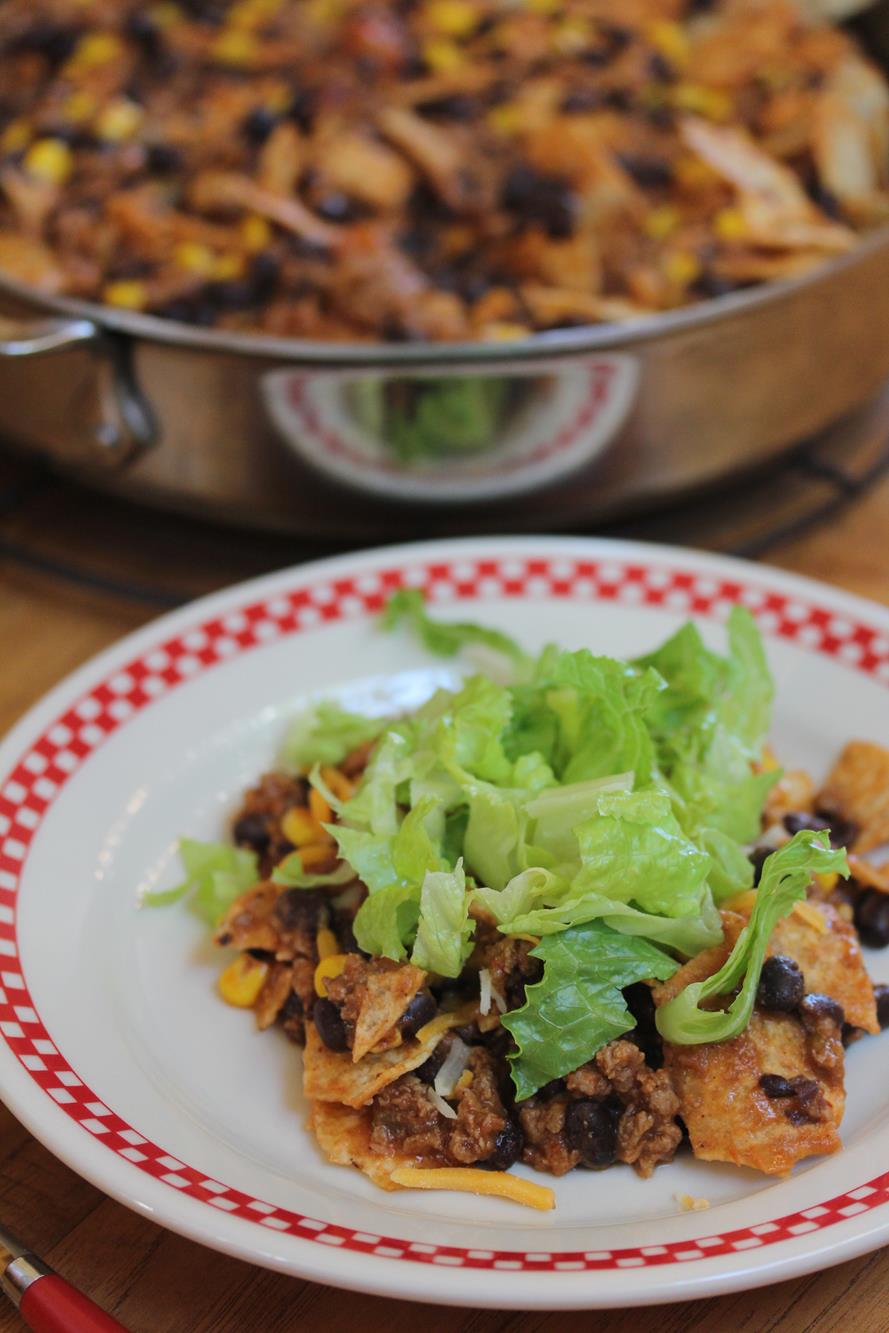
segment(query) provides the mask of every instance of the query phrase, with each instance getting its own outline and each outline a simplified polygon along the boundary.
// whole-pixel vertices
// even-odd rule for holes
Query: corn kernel
[[[264,249],[271,239],[272,231],[268,222],[263,218],[257,215],[250,215],[242,220],[240,227],[240,234],[244,245],[247,250],[254,253]]]
[[[689,42],[686,33],[678,23],[666,20],[656,20],[649,24],[646,31],[649,42],[669,61],[676,65],[682,65],[687,62],[689,54]]]
[[[671,100],[675,108],[718,121],[726,120],[732,113],[732,101],[725,92],[690,83],[680,83],[671,91]]]
[[[816,873],[814,877],[820,889],[824,894],[828,894],[834,891],[839,881],[839,876],[837,872],[832,872],[828,873]]]
[[[45,138],[36,141],[28,150],[24,159],[24,166],[31,176],[48,184],[61,185],[67,180],[73,169],[73,156],[69,147],[61,139]]]
[[[425,15],[432,27],[444,35],[458,37],[467,35],[475,29],[481,15],[473,0],[430,0],[425,9]]]
[[[523,128],[524,116],[521,106],[515,103],[503,103],[492,108],[487,112],[486,121],[495,131],[505,134],[515,134]]]
[[[319,824],[330,822],[333,816],[333,812],[325,797],[316,788],[312,787],[309,791],[308,800],[309,809]]]
[[[325,928],[321,928],[317,933],[316,941],[319,959],[324,959],[336,954],[341,950],[336,936],[332,930]]]
[[[562,54],[570,55],[585,49],[590,45],[594,35],[594,30],[587,20],[578,16],[572,16],[564,19],[553,29],[551,39],[553,47]]]
[[[95,114],[97,107],[95,97],[84,89],[77,89],[66,98],[62,105],[61,111],[65,120],[73,124],[81,124],[91,119]]]
[[[212,272],[215,262],[215,256],[209,248],[197,242],[185,241],[175,246],[172,257],[177,266],[189,272],[203,276],[207,276]]]
[[[123,44],[116,34],[108,32],[93,32],[85,35],[77,44],[71,58],[71,63],[80,69],[93,68],[112,63],[120,58],[124,52]]]
[[[775,754],[771,747],[766,743],[762,750],[761,760],[759,766],[759,772],[773,772],[777,770],[781,767]]]
[[[320,770],[321,777],[325,784],[339,800],[344,801],[350,799],[354,792],[354,784],[337,768],[330,766],[322,766]]]
[[[337,853],[333,842],[326,834],[327,841],[303,845],[299,850],[300,859],[304,872],[317,874],[326,873],[333,870],[337,860]]]
[[[543,14],[550,14],[561,8],[562,0],[526,0],[526,8],[532,12]]]
[[[748,230],[746,221],[742,212],[738,208],[727,207],[718,212],[713,221],[713,231],[721,239],[729,242],[743,239],[746,235]]]
[[[473,1083],[473,1072],[467,1068],[460,1076],[455,1085],[454,1092],[460,1092],[465,1091]]]
[[[214,279],[224,281],[238,278],[244,273],[244,261],[242,255],[230,253],[215,258],[211,272]]]
[[[218,981],[218,990],[224,1001],[233,1007],[248,1008],[253,1007],[261,991],[268,972],[268,965],[244,952],[225,968]]]
[[[680,221],[679,213],[675,208],[669,205],[663,205],[652,210],[645,219],[644,228],[647,235],[653,239],[658,240],[664,239],[677,229]]]
[[[433,38],[424,43],[422,49],[423,59],[430,69],[437,73],[450,73],[459,68],[463,63],[464,57],[459,48],[451,41],[445,38]]]
[[[314,974],[314,986],[316,994],[320,997],[326,997],[327,993],[326,981],[342,974],[347,960],[347,954],[338,953],[326,956],[319,961]]]
[[[143,282],[136,280],[119,280],[106,285],[103,291],[103,298],[106,303],[122,309],[140,310],[144,308],[147,302],[147,291]]]
[[[243,29],[258,27],[266,20],[272,16],[279,7],[278,0],[238,0],[227,12],[226,21],[230,26]]]
[[[674,251],[665,257],[663,264],[663,271],[668,280],[677,286],[686,287],[696,279],[701,273],[701,265],[696,255],[686,251]]]
[[[718,176],[709,165],[700,158],[692,154],[686,154],[679,157],[676,161],[673,168],[676,181],[682,186],[693,188],[710,184],[718,180]]]
[[[30,141],[32,133],[29,123],[23,119],[15,119],[8,124],[0,137],[0,148],[5,153],[14,153],[23,150]]]
[[[254,60],[258,48],[256,38],[251,32],[241,29],[229,28],[220,32],[211,48],[213,57],[220,63],[235,66],[247,66]]]
[[[281,830],[285,838],[296,847],[300,848],[324,840],[325,832],[313,814],[307,808],[295,806],[286,811],[281,821]]]
[[[169,28],[182,19],[182,10],[174,3],[160,3],[149,7],[148,15],[155,26],[161,29]]]
[[[142,108],[136,103],[126,98],[117,98],[103,108],[96,120],[96,131],[101,139],[112,142],[119,142],[132,138],[141,123],[144,113]]]
[[[481,336],[484,340],[495,341],[509,341],[521,339],[530,336],[530,331],[528,327],[517,322],[503,321],[495,321],[484,326],[481,331]]]

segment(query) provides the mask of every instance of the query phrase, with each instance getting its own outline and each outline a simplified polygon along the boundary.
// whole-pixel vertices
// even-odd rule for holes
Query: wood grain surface
[[[530,1314],[423,1307],[338,1291],[255,1269],[172,1235],[108,1199],[54,1159],[0,1105],[0,1220],[135,1333],[281,1333],[285,1330],[334,1331],[360,1327],[363,1333],[407,1333],[421,1326],[425,1333],[542,1333],[585,1329],[603,1333],[677,1333],[681,1330],[741,1333],[827,1333],[833,1330],[876,1333],[889,1329],[889,1251],[880,1252],[811,1277],[732,1297],[647,1309],[588,1314]],[[145,604],[97,593],[75,592],[65,583],[0,562],[0,731],[4,730],[42,693],[90,655],[151,617]],[[772,563],[825,580],[889,604],[889,478],[823,527],[772,552]],[[63,507],[56,516],[56,536],[72,556],[95,541],[81,511],[64,531]],[[228,553],[204,579],[208,587],[238,576],[231,543],[222,542]],[[0,1333],[13,1333],[23,1327],[15,1313],[0,1304]],[[118,551],[105,552],[108,568],[118,567]],[[174,565],[178,552],[171,542],[166,557]],[[244,561],[243,572],[254,572],[256,562]],[[674,540],[690,540],[687,532],[671,534]]]

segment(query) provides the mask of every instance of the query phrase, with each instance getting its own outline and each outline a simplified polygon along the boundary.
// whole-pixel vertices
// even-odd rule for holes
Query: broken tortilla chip
[[[409,963],[383,971],[369,971],[366,978],[361,1005],[355,1024],[352,1052],[352,1061],[357,1063],[387,1035],[394,1030],[405,1011],[426,980],[426,972]]]
[[[869,741],[851,741],[846,745],[820,793],[818,806],[825,811],[835,811],[857,826],[858,832],[851,848],[855,853],[862,854],[889,841],[889,749]]]
[[[332,1164],[356,1167],[380,1188],[391,1191],[402,1187],[392,1181],[393,1174],[401,1169],[417,1167],[420,1159],[402,1154],[383,1155],[370,1148],[371,1116],[369,1107],[355,1108],[325,1101],[314,1101],[311,1108],[309,1123],[321,1150]]]
[[[425,1062],[443,1036],[443,1032],[433,1034],[425,1041],[411,1040],[389,1050],[365,1055],[359,1062],[353,1063],[350,1051],[334,1052],[324,1045],[313,1024],[308,1024],[306,1032],[306,1045],[303,1056],[304,1071],[303,1084],[305,1095],[312,1100],[339,1103],[356,1108],[365,1106],[383,1089],[402,1075],[415,1069]]]

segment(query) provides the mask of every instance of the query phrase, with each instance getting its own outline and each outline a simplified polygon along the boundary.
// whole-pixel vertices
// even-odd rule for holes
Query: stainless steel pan
[[[479,526],[558,526],[647,505],[756,466],[867,401],[889,374],[889,229],[866,237],[855,250],[803,278],[731,295],[630,325],[560,331],[509,344],[344,346],[225,334],[63,299],[45,298],[10,282],[0,282],[0,438],[96,484],[142,501],[314,536],[372,537],[454,525],[454,505]],[[443,380],[501,379],[504,408],[485,450],[455,450],[408,465],[392,457],[380,405],[383,379],[427,399],[434,418]],[[378,405],[370,420],[354,404],[371,400]]]

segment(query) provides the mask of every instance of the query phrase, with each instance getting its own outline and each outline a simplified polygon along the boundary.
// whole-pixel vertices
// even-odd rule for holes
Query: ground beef
[[[541,979],[543,965],[539,959],[530,958],[531,942],[511,937],[502,937],[498,932],[490,945],[484,945],[480,956],[480,966],[489,970],[493,988],[505,999],[509,1010],[521,1007],[524,1002],[526,986]]]
[[[681,1141],[681,1130],[676,1120],[680,1105],[666,1071],[649,1069],[638,1046],[623,1038],[604,1046],[593,1060],[571,1074],[549,1094],[545,1089],[519,1107],[519,1118],[525,1137],[524,1161],[537,1169],[561,1176],[580,1163],[581,1153],[570,1144],[566,1131],[566,1113],[572,1101],[613,1101],[617,1111],[616,1160],[633,1165],[640,1175],[649,1176],[657,1164],[671,1159]]]
[[[842,1007],[838,1002],[820,994],[808,994],[799,1007],[799,1014],[805,1030],[807,1047],[813,1063],[829,1074],[844,1068],[844,1051],[842,1039],[844,1016]]]
[[[415,1074],[404,1075],[381,1092],[372,1103],[371,1148],[376,1151],[434,1158],[448,1164],[462,1166],[485,1162],[494,1155],[499,1139],[510,1120],[498,1092],[498,1073],[491,1055],[481,1046],[471,1051],[467,1068],[473,1077],[466,1087],[448,1100],[458,1113],[454,1120],[440,1114],[428,1096],[428,1084]]]
[[[414,1074],[406,1074],[378,1093],[372,1104],[370,1146],[373,1151],[384,1155],[395,1153],[425,1157],[444,1157],[447,1120],[441,1116],[428,1097],[426,1087]]]
[[[457,1121],[452,1122],[447,1144],[447,1154],[450,1160],[458,1164],[465,1165],[487,1160],[493,1154],[498,1137],[506,1125],[508,1118],[499,1094],[497,1073],[490,1053],[482,1047],[476,1047],[471,1050],[467,1067],[473,1077],[468,1086],[459,1096]]]
[[[293,806],[305,806],[307,802],[308,786],[304,778],[281,772],[270,772],[262,776],[256,786],[247,791],[242,804],[233,821],[233,837],[237,845],[254,851],[259,857],[261,875],[267,876],[283,857],[294,849],[281,831],[280,822],[285,812]]]
[[[375,970],[383,970],[392,965],[386,960],[369,960],[356,953],[347,954],[344,970],[337,976],[326,981],[328,999],[338,1006],[346,1030],[348,1044],[351,1049],[355,1027],[365,996],[368,976]]]

